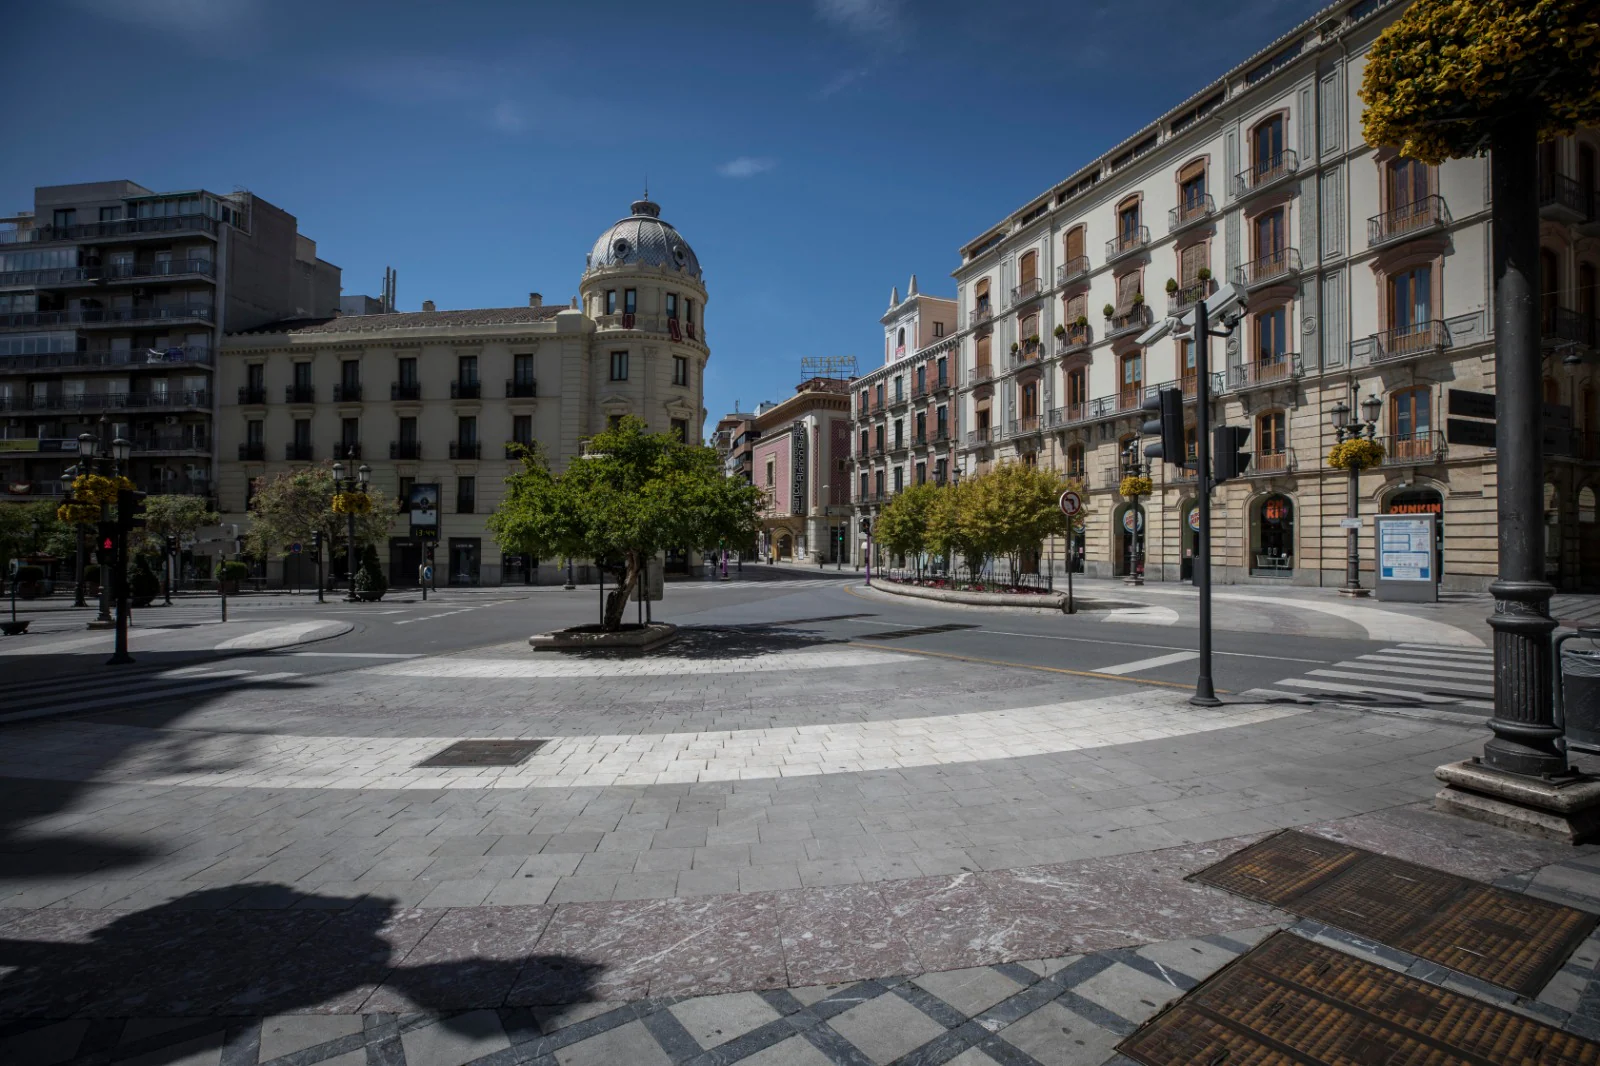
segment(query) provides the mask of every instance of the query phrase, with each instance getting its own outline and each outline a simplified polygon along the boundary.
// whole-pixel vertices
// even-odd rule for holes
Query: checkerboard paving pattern
[[[1141,1022],[1273,931],[1271,927],[1063,958],[831,985],[558,1007],[480,1009],[451,1014],[282,1015],[264,1018],[148,1018],[0,1023],[0,1060],[11,1066],[33,1066],[80,1061],[113,1064],[137,1060],[215,1066],[619,1066],[807,1066],[811,1064],[956,1066],[1082,1066],[1121,1061],[1113,1046]]]

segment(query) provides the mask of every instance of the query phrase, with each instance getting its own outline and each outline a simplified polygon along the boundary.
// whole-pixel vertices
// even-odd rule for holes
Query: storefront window
[[[1276,494],[1265,497],[1258,506],[1254,542],[1253,572],[1264,576],[1287,576],[1293,572],[1294,540],[1293,520],[1294,514],[1293,502],[1286,496]]]

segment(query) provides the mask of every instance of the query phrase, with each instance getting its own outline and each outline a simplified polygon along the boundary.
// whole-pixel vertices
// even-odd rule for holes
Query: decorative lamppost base
[[[1365,598],[1371,596],[1371,590],[1366,588],[1354,588],[1342,587],[1338,589],[1339,596],[1354,598]]]
[[[1476,758],[1437,767],[1434,775],[1447,786],[1434,796],[1435,809],[1482,822],[1572,844],[1582,843],[1600,835],[1600,780],[1575,771],[1546,778],[1507,774],[1488,767]]]

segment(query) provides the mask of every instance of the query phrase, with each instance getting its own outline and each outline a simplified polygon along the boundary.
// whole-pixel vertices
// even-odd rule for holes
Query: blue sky
[[[575,295],[585,252],[649,180],[652,196],[699,253],[710,292],[705,400],[709,417],[791,393],[803,355],[856,355],[864,368],[882,358],[879,324],[891,288],[917,272],[923,291],[951,295],[959,245],[1322,6],[1318,0],[1243,0],[1224,13],[1182,0],[980,3],[939,0],[682,0],[678,2],[358,2],[286,0],[27,0],[9,16],[11,48],[0,76],[11,97],[7,152],[0,155],[0,212],[29,207],[33,185],[127,178],[157,189],[246,187],[295,214],[323,257],[343,267],[345,292],[377,293],[384,266],[397,268],[401,309],[517,305],[537,290],[553,303]]]

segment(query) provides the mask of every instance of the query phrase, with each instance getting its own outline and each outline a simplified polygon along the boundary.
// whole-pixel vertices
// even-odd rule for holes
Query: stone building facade
[[[751,419],[750,469],[752,481],[766,496],[760,515],[762,527],[757,547],[757,558],[779,561],[839,562],[849,551],[851,453],[850,446],[850,381],[817,377],[802,383],[793,395],[776,404],[766,405]]]
[[[572,306],[547,305],[534,293],[525,307],[409,312],[281,322],[227,338],[218,371],[223,408],[219,432],[222,461],[220,505],[226,519],[248,527],[248,502],[256,479],[311,463],[367,464],[374,490],[397,495],[405,507],[414,485],[436,486],[440,497],[436,558],[438,581],[465,585],[565,581],[565,561],[504,556],[487,529],[487,519],[499,503],[506,475],[516,467],[508,445],[538,442],[557,472],[581,454],[585,440],[625,414],[641,417],[653,432],[675,432],[689,442],[703,439],[703,374],[709,354],[703,318],[707,295],[697,257],[651,201],[637,201],[630,215],[603,232],[592,250]],[[414,583],[423,548],[407,512],[399,514],[385,553],[391,583]],[[694,562],[685,552],[668,558],[669,568],[687,569]]]
[[[1397,511],[1440,515],[1438,558],[1445,588],[1482,589],[1496,570],[1495,468],[1493,447],[1446,439],[1452,391],[1493,395],[1495,366],[1487,158],[1424,166],[1362,142],[1358,93],[1368,48],[1405,3],[1362,0],[1325,9],[964,246],[958,270],[961,458],[968,472],[1007,460],[1044,463],[1087,480],[1091,494],[1086,553],[1089,574],[1126,574],[1142,535],[1150,580],[1186,578],[1194,545],[1195,481],[1174,465],[1159,462],[1142,521],[1116,491],[1140,425],[1140,403],[1159,387],[1182,387],[1192,407],[1196,381],[1192,341],[1171,337],[1144,348],[1138,338],[1158,317],[1180,312],[1227,280],[1248,292],[1247,313],[1229,339],[1211,342],[1212,423],[1249,427],[1252,460],[1246,477],[1218,488],[1214,506],[1216,574],[1223,582],[1339,585],[1344,580],[1348,475],[1325,464],[1335,438],[1332,410],[1378,400],[1376,431],[1387,458],[1359,480],[1362,565],[1370,588],[1373,515]],[[1596,270],[1600,263],[1600,212],[1594,170],[1600,135],[1587,130],[1544,147],[1541,156],[1548,436],[1546,470],[1551,578],[1566,588],[1600,581],[1600,533],[1593,502],[1600,485],[1600,411],[1596,405]]]

